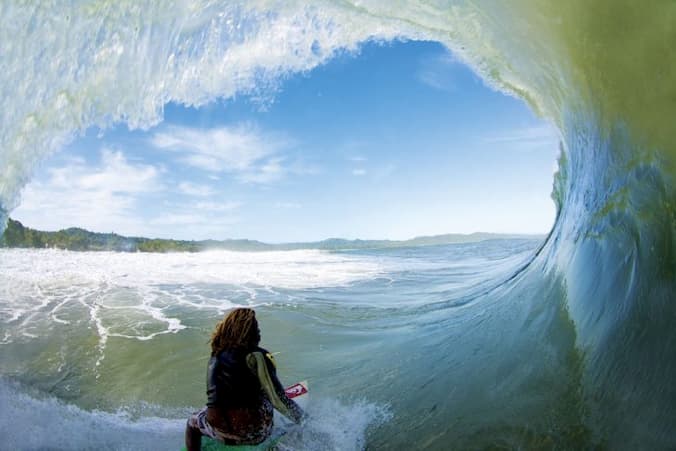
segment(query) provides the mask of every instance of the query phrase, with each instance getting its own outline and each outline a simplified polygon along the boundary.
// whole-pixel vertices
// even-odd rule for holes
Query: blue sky
[[[91,130],[42,165],[24,191],[21,205],[11,215],[32,227],[51,231],[75,225],[100,232],[183,239],[251,238],[271,242],[318,240],[330,237],[403,239],[423,235],[478,232],[547,233],[556,214],[550,195],[559,141],[553,128],[534,116],[522,102],[491,89],[440,45],[426,42],[366,43],[358,54],[345,53],[309,73],[291,75],[276,86],[226,100],[220,99],[198,109],[171,104],[165,107],[165,120],[154,129],[129,131],[123,124],[107,131]]]

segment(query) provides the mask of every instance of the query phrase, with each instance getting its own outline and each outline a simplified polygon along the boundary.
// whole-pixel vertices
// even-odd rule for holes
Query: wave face
[[[425,424],[395,419],[372,443],[384,447],[413,441],[423,447],[442,447],[452,441],[470,447],[563,444],[606,445],[613,449],[676,448],[676,388],[675,330],[676,256],[676,129],[672,123],[676,113],[676,4],[669,0],[654,0],[648,5],[629,0],[512,1],[385,1],[335,2],[258,1],[236,2],[203,1],[126,1],[2,3],[0,39],[2,119],[0,123],[0,219],[18,205],[20,193],[35,165],[89,127],[124,122],[132,128],[146,128],[161,122],[163,106],[169,102],[200,106],[214,99],[242,93],[267,98],[288,74],[311,70],[339,52],[356,50],[366,40],[414,39],[440,41],[484,77],[487,83],[521,98],[559,128],[562,136],[560,166],[553,185],[558,214],[555,226],[535,259],[524,269],[471,304],[481,306],[464,325],[464,333],[476,327],[488,332],[479,338],[470,333],[476,354],[457,353],[454,344],[468,343],[468,337],[457,333],[448,305],[428,305],[420,314],[427,327],[406,344],[439,356],[423,376],[414,370],[424,359],[412,356],[400,369],[400,381],[391,382],[390,394],[411,384],[428,388],[438,402],[421,416]],[[405,394],[392,407],[415,410],[424,400]],[[447,387],[448,380],[475,379],[462,396]],[[491,398],[481,389],[492,383]],[[511,411],[498,411],[506,399]],[[497,410],[486,411],[492,400]],[[448,413],[457,408],[463,415]]]

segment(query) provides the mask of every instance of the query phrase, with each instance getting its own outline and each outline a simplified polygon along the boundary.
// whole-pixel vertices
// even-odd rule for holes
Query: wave
[[[493,86],[519,97],[561,130],[561,156],[553,194],[558,207],[557,221],[546,243],[528,268],[500,288],[497,298],[522,306],[516,299],[529,299],[520,312],[538,312],[544,302],[558,320],[542,321],[531,335],[550,342],[565,334],[567,371],[559,380],[575,380],[574,389],[561,382],[563,397],[593,441],[614,448],[676,448],[676,438],[671,431],[676,423],[676,361],[671,357],[676,336],[671,319],[676,315],[676,215],[674,179],[676,172],[676,129],[671,125],[676,114],[676,51],[673,46],[676,4],[668,0],[656,0],[648,5],[626,0],[548,2],[525,0],[509,2],[423,1],[300,2],[296,1],[190,2],[177,0],[170,3],[115,1],[17,4],[5,1],[0,8],[3,76],[0,87],[3,104],[0,125],[0,217],[15,207],[35,165],[91,126],[104,128],[122,121],[132,128],[146,128],[161,122],[163,108],[169,101],[197,107],[217,98],[245,93],[266,101],[288,74],[308,71],[344,51],[356,51],[365,40],[422,39],[442,42]],[[437,428],[438,443],[467,425],[465,436],[479,440],[482,424],[514,431],[503,415],[495,414],[469,425],[462,420]],[[524,405],[520,414],[539,402],[525,397],[517,382],[535,381],[525,375],[503,390]],[[487,301],[484,307],[507,319],[511,313]],[[453,366],[452,349],[445,345],[442,362]],[[536,345],[533,340],[518,343],[526,353]],[[547,372],[548,360],[543,358],[536,372]],[[432,378],[441,387],[442,366]],[[500,364],[488,360],[481,365],[496,369]],[[505,331],[505,325],[491,322],[493,328]],[[570,439],[570,429],[558,438]]]
[[[171,420],[164,418],[147,416],[134,419],[123,411],[112,413],[97,411],[90,412],[62,402],[57,399],[35,393],[30,394],[17,383],[0,379],[0,397],[3,407],[3,412],[0,430],[3,436],[2,449],[83,449],[108,449],[125,450],[148,449],[170,449],[182,441],[182,429],[185,420]]]
[[[280,289],[296,289],[343,286],[361,280],[374,278],[400,265],[397,261],[385,258],[375,259],[353,253],[331,253],[326,251],[310,250],[251,252],[229,251],[208,251],[197,253],[170,253],[163,255],[159,253],[73,252],[53,249],[45,250],[12,249],[0,251],[5,262],[3,276],[12,281],[8,286],[15,284],[29,285],[42,282],[58,288],[64,288],[72,284],[83,286],[104,285],[117,288],[155,286],[171,282],[176,285],[215,283],[240,287],[253,286]]]
[[[176,409],[172,412],[162,411],[153,406],[122,409],[114,413],[95,410],[88,411],[38,392],[32,392],[14,382],[0,378],[0,401],[4,407],[0,428],[3,438],[1,449],[101,450],[142,450],[175,449],[183,440],[185,420],[190,414],[190,409]],[[277,417],[275,427],[287,433],[282,442],[288,447],[299,450],[328,449],[358,450],[364,448],[366,428],[387,420],[390,415],[386,407],[360,401],[347,404],[334,399],[325,399],[308,405],[308,413],[313,416],[301,431],[291,427]],[[142,411],[157,410],[162,416],[144,415]],[[26,425],[30,428],[30,432],[25,430]]]

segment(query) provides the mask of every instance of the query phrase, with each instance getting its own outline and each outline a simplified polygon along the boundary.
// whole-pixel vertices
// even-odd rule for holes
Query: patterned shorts
[[[210,425],[207,419],[207,407],[205,407],[191,415],[188,420],[189,427],[199,429],[202,435],[224,442],[237,442],[242,438],[227,433],[214,428]]]
[[[188,426],[199,430],[205,436],[218,440],[227,444],[256,444],[265,440],[270,434],[272,427],[272,406],[263,411],[271,411],[265,417],[265,426],[261,428],[248,424],[245,427],[236,429],[242,433],[238,434],[225,431],[215,428],[208,422],[207,415],[208,407],[205,407],[191,415],[188,420]]]

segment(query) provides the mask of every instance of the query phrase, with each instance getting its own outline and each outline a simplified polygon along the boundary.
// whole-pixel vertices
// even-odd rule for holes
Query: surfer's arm
[[[274,408],[288,418],[292,420],[296,423],[300,422],[304,415],[303,410],[292,400],[286,396],[284,389],[277,377],[275,373],[274,368],[270,369],[265,357],[261,352],[252,352],[247,357],[247,365],[257,376],[263,389],[270,400]]]

